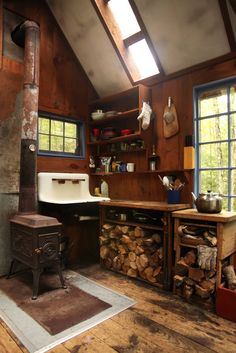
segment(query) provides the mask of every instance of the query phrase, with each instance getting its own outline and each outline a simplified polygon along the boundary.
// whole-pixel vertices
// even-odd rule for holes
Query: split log
[[[157,234],[159,233],[155,233],[152,235],[152,239],[157,243],[155,244],[161,244],[162,243],[162,239],[161,235]]]
[[[184,258],[181,258],[177,263],[175,266],[175,275],[184,276],[188,276],[189,266],[189,265],[185,263]]]
[[[118,271],[121,270],[121,264],[122,266],[121,261],[121,260],[119,256],[117,256],[113,258],[113,268]]]
[[[160,267],[155,268],[153,272],[153,277],[157,277],[160,273],[162,269],[162,266],[158,266]]]
[[[143,247],[137,245],[135,251],[136,255],[140,255],[144,253],[145,251]]]
[[[138,269],[137,265],[135,261],[130,261],[130,268],[135,269],[133,270],[138,270]]]
[[[195,287],[195,291],[196,295],[200,296],[203,299],[209,298],[211,293],[211,291],[207,289],[202,288],[200,285],[196,284]]]
[[[100,246],[109,244],[110,241],[109,238],[106,237],[102,235],[102,236],[99,237],[99,240]]]
[[[100,251],[100,256],[102,259],[106,259],[109,255],[109,248],[106,246],[101,246]]]
[[[203,270],[199,268],[195,268],[189,267],[188,275],[190,279],[191,279],[198,283],[201,282],[202,279],[206,277],[205,276],[204,270]]]
[[[182,258],[184,258],[184,262],[188,265],[190,266],[196,263],[196,257],[197,259],[195,252],[192,250],[190,250],[190,251],[186,253],[186,255]]]
[[[142,246],[143,244],[143,239],[141,238],[136,238],[136,240],[135,240],[138,246]]]
[[[174,279],[174,283],[175,287],[179,287],[182,286],[183,282],[183,281],[185,277],[177,275],[176,275],[172,278]]]
[[[135,239],[135,233],[133,229],[128,232],[128,233],[131,240],[134,239]]]
[[[137,270],[130,268],[129,268],[127,272],[127,275],[133,277],[137,277],[138,273],[137,275]]]
[[[140,265],[144,268],[146,268],[148,265],[149,261],[147,256],[145,255],[147,254],[141,254],[139,258],[140,260]]]
[[[129,236],[125,235],[122,235],[121,239],[120,237],[120,242],[121,242],[125,244],[127,244],[131,241]]]
[[[140,271],[139,273],[140,277],[146,280],[146,275],[144,271]]]
[[[115,230],[113,230],[116,235],[122,235],[122,226],[118,225],[116,225],[114,229]]]
[[[204,280],[200,282],[199,285],[204,289],[208,291],[210,292],[208,293],[213,293],[215,290],[215,281],[213,280]]]
[[[136,258],[136,262],[135,260],[139,274],[143,272],[144,271],[144,267],[143,267],[140,262],[140,258],[138,255]]]
[[[136,242],[135,241],[131,241],[127,243],[127,246],[130,251],[135,251],[136,249]]]
[[[149,257],[149,262],[150,266],[154,267],[158,267],[161,261],[160,260],[162,259],[160,259],[158,251],[157,251]]]
[[[130,230],[130,227],[128,226],[122,226],[121,229],[123,234],[128,234]]]
[[[140,238],[144,237],[144,232],[142,228],[137,226],[138,227],[135,227],[134,231],[134,235],[136,238]]]
[[[111,224],[106,223],[108,224],[103,224],[102,228],[104,232],[105,232],[109,233],[115,226]]]
[[[117,244],[118,250],[120,254],[124,254],[128,253],[128,252],[127,248],[123,245],[118,244],[118,246]]]
[[[129,252],[128,257],[131,262],[135,262],[136,258],[136,254],[133,252]]]
[[[113,260],[112,262],[112,258],[111,260],[108,256],[108,258],[106,258],[104,263],[107,269],[108,268],[112,268]]]
[[[147,238],[143,240],[143,244],[146,246],[151,247],[154,241],[152,238]],[[155,248],[156,250],[156,247]]]
[[[186,284],[184,284],[183,287],[182,294],[185,299],[188,300],[192,297],[194,290],[194,288],[193,287]]]

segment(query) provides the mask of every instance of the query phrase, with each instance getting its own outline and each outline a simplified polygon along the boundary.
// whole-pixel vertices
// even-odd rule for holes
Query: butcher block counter
[[[102,266],[108,269],[139,279],[168,290],[171,290],[172,272],[172,264],[174,260],[173,247],[173,223],[172,212],[179,210],[190,208],[190,204],[169,204],[165,202],[147,201],[114,200],[104,201],[99,203],[100,211],[100,258]]]

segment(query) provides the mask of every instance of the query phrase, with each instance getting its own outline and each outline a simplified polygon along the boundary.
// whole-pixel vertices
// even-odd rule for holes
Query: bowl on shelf
[[[98,110],[96,111],[91,113],[91,116],[92,120],[99,120],[103,118],[104,118],[105,114],[102,110]]]
[[[115,128],[111,127],[107,127],[103,129],[101,134],[101,138],[104,140],[112,138],[118,136],[118,134]]]
[[[124,129],[120,131],[121,136],[124,136],[129,135],[133,133],[133,130],[129,129]]]

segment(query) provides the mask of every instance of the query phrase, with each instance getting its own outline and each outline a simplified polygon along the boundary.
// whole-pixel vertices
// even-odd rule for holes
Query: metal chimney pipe
[[[14,42],[25,49],[24,54],[24,72],[23,95],[22,130],[21,128],[21,146],[20,169],[19,203],[18,211],[21,213],[31,213],[37,211],[36,183],[37,163],[37,130],[38,108],[39,84],[39,60],[40,32],[38,24],[32,21],[27,20],[14,29],[11,35]]]

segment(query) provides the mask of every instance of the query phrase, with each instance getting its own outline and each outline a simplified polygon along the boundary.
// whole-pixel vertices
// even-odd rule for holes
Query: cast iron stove
[[[56,218],[35,214],[17,214],[10,220],[11,228],[11,246],[13,259],[11,265],[8,277],[12,276],[16,262],[19,262],[31,268],[33,275],[33,292],[32,299],[37,299],[38,293],[40,275],[44,268],[49,267],[55,267],[57,269],[62,287],[66,288],[61,271],[59,246],[60,248],[61,227],[61,223],[58,222]]]

